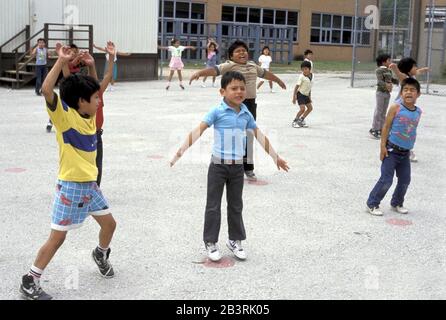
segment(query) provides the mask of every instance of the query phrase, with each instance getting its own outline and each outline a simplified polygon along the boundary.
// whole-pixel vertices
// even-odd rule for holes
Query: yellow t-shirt
[[[47,105],[47,111],[56,129],[56,135],[59,146],[59,170],[58,179],[65,181],[76,182],[92,182],[97,180],[98,170],[96,164],[96,159],[97,141],[95,116],[87,118],[82,117],[77,111],[69,107],[55,93],[55,99],[57,96],[57,106],[54,112]]]
[[[228,72],[232,71],[236,71],[242,73],[245,78],[246,82],[246,99],[255,99],[257,92],[256,85],[257,77],[263,78],[265,74],[266,70],[262,68],[250,60],[247,64],[239,64],[232,61],[228,61],[221,64],[216,67],[218,71],[218,75],[223,75]]]

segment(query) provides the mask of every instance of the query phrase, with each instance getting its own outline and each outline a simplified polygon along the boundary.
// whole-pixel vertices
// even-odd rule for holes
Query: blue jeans
[[[41,89],[43,83],[46,77],[47,73],[47,66],[45,65],[37,65],[36,68],[36,89],[35,87],[36,93],[39,93]]]
[[[395,172],[398,179],[397,185],[391,200],[391,206],[395,207],[399,206],[403,206],[405,196],[411,181],[411,176],[410,153],[408,152],[403,153],[394,150],[388,152],[389,156],[382,161],[381,172],[381,177],[370,194],[367,202],[368,208],[373,208],[378,207],[393,183],[393,179]]]

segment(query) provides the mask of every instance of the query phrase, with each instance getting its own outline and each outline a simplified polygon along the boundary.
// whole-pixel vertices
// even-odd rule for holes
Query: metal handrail
[[[17,47],[11,51],[14,52],[15,52],[28,42],[44,31],[45,30],[44,28],[42,29],[29,38],[27,39]]]
[[[23,34],[23,33],[27,31],[27,27],[24,28],[24,29],[17,34],[7,41],[2,45],[0,47],[0,52],[1,50],[1,49],[17,38]],[[22,45],[23,47],[23,44]]]

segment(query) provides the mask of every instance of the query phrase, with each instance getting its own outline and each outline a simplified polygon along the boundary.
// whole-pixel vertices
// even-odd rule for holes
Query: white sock
[[[28,274],[32,276],[35,280],[40,280],[40,279],[42,275],[44,270],[42,270],[33,265],[30,269],[29,273]]]

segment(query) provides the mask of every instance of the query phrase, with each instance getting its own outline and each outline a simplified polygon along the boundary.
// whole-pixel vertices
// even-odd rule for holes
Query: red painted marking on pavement
[[[408,226],[413,224],[412,222],[408,220],[398,219],[390,219],[386,220],[387,223],[392,225],[399,226]]]
[[[156,160],[160,160],[164,158],[163,156],[157,155],[150,155],[152,156],[148,156],[148,159]]]
[[[26,171],[26,169],[20,168],[8,168],[10,169],[5,169],[5,172],[12,173],[22,173]]]
[[[208,268],[229,268],[234,266],[235,264],[235,260],[232,258],[224,256],[220,261],[216,262],[211,261],[209,258],[206,258],[203,263],[204,266]]]
[[[249,184],[251,185],[264,186],[269,184],[268,182],[260,180],[254,181],[250,181],[246,179],[245,181]]]

